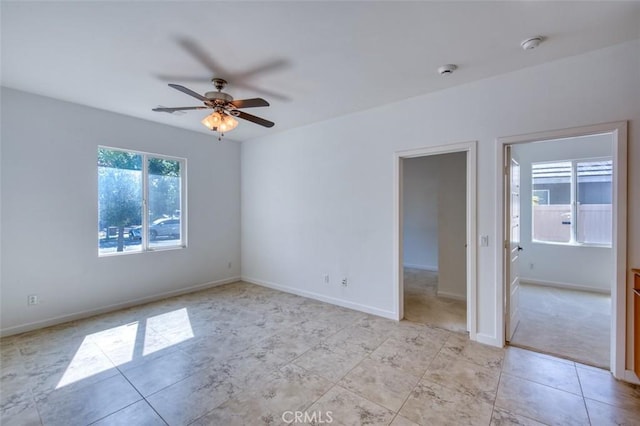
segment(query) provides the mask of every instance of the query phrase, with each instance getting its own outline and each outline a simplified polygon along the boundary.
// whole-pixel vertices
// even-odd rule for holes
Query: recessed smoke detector
[[[521,47],[525,50],[531,50],[537,48],[543,40],[543,36],[536,36],[527,39],[521,42]]]
[[[454,64],[445,64],[447,65],[440,66],[437,70],[439,74],[444,75],[449,75],[453,73],[458,67]]]

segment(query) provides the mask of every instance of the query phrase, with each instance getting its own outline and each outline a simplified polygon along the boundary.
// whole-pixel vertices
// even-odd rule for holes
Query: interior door
[[[508,197],[506,216],[507,220],[506,226],[507,236],[505,243],[505,261],[506,269],[505,274],[508,283],[507,287],[505,305],[506,329],[506,340],[510,342],[520,321],[519,298],[519,253],[522,249],[520,246],[520,166],[517,160],[513,156],[511,147],[507,145],[505,158],[507,163],[505,170],[506,193]]]

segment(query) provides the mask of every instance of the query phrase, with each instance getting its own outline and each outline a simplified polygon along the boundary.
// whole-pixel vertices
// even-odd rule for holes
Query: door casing
[[[497,161],[496,180],[497,198],[496,221],[497,241],[504,242],[506,238],[505,231],[507,223],[505,212],[506,199],[503,164],[505,164],[505,146],[523,143],[609,133],[613,136],[613,224],[613,241],[612,245],[614,265],[611,293],[612,302],[611,329],[611,371],[616,378],[632,382],[639,383],[637,376],[626,366],[627,336],[630,343],[632,337],[627,335],[627,326],[626,305],[630,292],[627,280],[626,248],[627,244],[627,121],[622,121],[572,128],[498,138],[496,142],[496,157]],[[507,278],[504,273],[504,243],[496,244],[497,282],[502,284],[497,286],[496,296],[497,316],[497,327],[505,345],[505,329],[506,325],[504,307],[505,293],[507,289]]]

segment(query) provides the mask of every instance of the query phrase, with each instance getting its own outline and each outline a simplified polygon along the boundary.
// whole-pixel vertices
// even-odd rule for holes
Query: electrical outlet
[[[534,268],[534,263],[529,263],[529,269],[533,270]]]
[[[330,282],[330,278],[328,274],[324,274],[323,276],[323,280],[325,284],[328,284]]]
[[[30,305],[36,305],[39,303],[39,299],[37,295],[28,295],[27,298],[27,304]]]
[[[482,235],[480,239],[480,245],[483,247],[488,247],[489,245],[489,236],[487,235]]]
[[[228,262],[228,269],[231,269],[232,267],[232,262]]]
[[[347,287],[348,285],[348,279],[345,277],[344,277],[341,282],[341,283],[343,287]]]

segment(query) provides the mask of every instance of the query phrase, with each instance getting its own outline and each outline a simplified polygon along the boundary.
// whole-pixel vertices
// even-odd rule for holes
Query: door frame
[[[397,308],[396,313],[396,320],[404,319],[403,241],[403,211],[402,207],[403,199],[402,195],[403,181],[403,160],[413,158],[460,152],[466,152],[466,207],[466,255],[467,329],[471,340],[476,340],[477,324],[476,312],[477,300],[477,249],[476,245],[477,189],[476,185],[477,179],[477,141],[466,142],[394,152],[394,184],[393,253],[394,289],[394,304]]]
[[[612,304],[611,327],[611,340],[610,344],[611,358],[610,370],[616,378],[636,382],[635,375],[625,366],[627,318],[625,314],[628,289],[626,268],[627,248],[627,121],[621,121],[520,135],[496,138],[496,159],[498,166],[496,176],[496,228],[497,232],[496,257],[498,264],[496,270],[498,284],[496,293],[497,319],[498,329],[502,338],[502,344],[505,345],[505,318],[504,303],[507,286],[504,271],[504,248],[506,219],[504,208],[506,202],[505,197],[504,170],[506,146],[524,143],[608,133],[613,135],[612,153],[613,161],[613,198],[612,202],[613,236],[613,263],[611,296]]]

